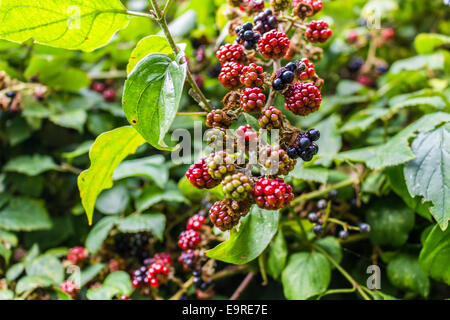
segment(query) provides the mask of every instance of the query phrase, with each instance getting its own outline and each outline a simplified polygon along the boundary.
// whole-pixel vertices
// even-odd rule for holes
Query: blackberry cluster
[[[207,169],[210,176],[214,179],[218,181],[222,180],[225,176],[231,173],[235,170],[234,157],[230,156],[227,152],[219,151],[220,152],[214,153],[207,157],[205,161],[207,165]]]
[[[251,206],[251,202],[247,201],[238,201],[230,199],[224,199],[215,203],[214,203],[209,212],[209,216],[212,223],[218,228],[223,231],[229,230],[238,224],[240,218],[246,215],[249,211]]]
[[[67,260],[68,260],[73,264],[75,265],[81,262],[87,258],[88,256],[87,248],[86,250],[84,247],[77,246],[70,249],[69,248],[69,252],[67,256]]]
[[[74,296],[79,292],[79,289],[74,281],[70,280],[66,280],[60,285],[60,289],[64,292],[68,294],[73,297]]]
[[[270,3],[272,7],[275,11],[282,11],[286,9],[290,6],[291,0],[271,0]]]
[[[145,281],[147,283],[152,287],[158,287],[163,279],[169,274],[169,268],[161,263],[156,262],[151,265],[150,266],[146,272],[146,276]]]
[[[348,64],[348,68],[350,72],[355,72],[359,71],[359,69],[363,66],[364,62],[364,60],[360,57],[355,57],[351,59]]]
[[[149,257],[148,246],[149,241],[150,237],[149,233],[145,232],[141,232],[133,234],[129,233],[120,233],[115,236],[114,241],[115,247],[115,251],[122,256],[133,257],[137,258],[139,261],[143,261]]]
[[[244,138],[244,141],[247,142],[256,139],[257,135],[255,131],[252,129],[250,125],[244,125],[246,126],[241,126],[236,130],[236,134],[240,137]]]
[[[244,66],[236,62],[226,62],[222,67],[221,71],[219,75],[219,80],[224,87],[230,90],[234,90],[240,87],[241,87],[240,76],[243,67]]]
[[[260,39],[260,34],[257,32],[255,32],[251,29],[253,29],[253,25],[251,22],[247,22],[241,26],[238,26],[235,30],[235,31],[237,35],[236,42],[243,45],[245,49],[250,50],[255,49],[259,39]]]
[[[220,64],[224,64],[227,62],[232,62],[245,63],[247,59],[245,52],[241,45],[237,44],[224,44],[226,45],[221,46],[217,52],[216,53],[217,59],[218,57]]]
[[[141,267],[133,272],[132,277],[132,286],[135,288],[139,288],[146,284],[146,277],[147,267],[145,266],[141,266]]]
[[[252,182],[250,178],[242,173],[241,172],[226,176],[222,183],[223,190],[226,197],[231,199],[238,200],[243,200],[247,198],[253,189]]]
[[[286,175],[293,170],[297,162],[295,158],[290,158],[286,151],[282,149],[279,145],[275,146],[268,146],[260,152],[259,160],[263,168],[263,173],[267,175]]]
[[[292,1],[293,13],[296,15],[302,18],[304,18],[312,16],[321,11],[323,7],[323,3],[322,0],[294,0]]]
[[[314,155],[318,153],[319,148],[315,142],[320,138],[320,132],[316,129],[311,129],[307,132],[301,132],[299,133],[293,146],[289,147],[287,153],[290,158],[295,159],[299,157],[304,161],[310,161]]]
[[[206,139],[207,145],[215,150],[224,150],[228,151],[229,148],[231,153],[232,152],[234,148],[235,143],[234,138],[230,133],[227,133],[226,129],[222,128],[215,128],[208,130],[206,133]]]
[[[264,106],[266,99],[265,95],[262,92],[260,88],[256,87],[252,88],[246,88],[242,94],[241,95],[240,100],[240,104],[242,107],[244,111],[249,113],[251,112],[260,111]]]
[[[262,67],[255,64],[256,63],[252,63],[247,66],[242,67],[242,73],[240,77],[240,81],[244,86],[248,88],[253,87],[262,87],[265,77]]]
[[[310,22],[305,32],[305,36],[307,40],[313,43],[321,42],[322,43],[326,41],[332,36],[333,32],[329,27],[328,23],[324,21],[320,20],[315,20]]]
[[[207,114],[205,123],[207,127],[218,128],[228,128],[232,123],[232,119],[228,116],[224,110],[220,109],[213,109],[212,111]]]
[[[204,216],[197,214],[188,219],[187,225],[186,228],[188,230],[199,230],[205,222],[206,220],[205,216]]]
[[[260,33],[261,34],[265,34],[265,33],[277,28],[278,24],[278,20],[276,18],[273,14],[273,12],[271,9],[267,9],[257,15],[254,19],[254,25],[255,23],[253,30]]]
[[[191,249],[195,248],[201,241],[201,236],[197,231],[193,230],[185,230],[179,235],[178,246],[184,250]]]
[[[269,179],[267,178],[261,177],[256,183],[254,190],[254,195],[256,204],[261,208],[268,210],[278,210],[287,206],[294,199],[294,195],[292,192],[292,187],[284,182],[282,178]]]
[[[305,81],[306,80],[311,80],[316,74],[315,65],[306,58],[302,58],[304,59],[301,59],[301,64],[302,62],[305,66],[305,69],[299,73],[299,80]]]
[[[184,251],[179,255],[178,262],[182,264],[184,270],[188,271],[194,269],[198,261],[199,255],[198,256],[198,251],[191,249],[189,249]]]
[[[261,116],[258,120],[258,122],[261,128],[269,130],[273,129],[277,129],[281,128],[282,124],[281,120],[282,114],[281,110],[277,109],[272,106],[271,106],[264,108],[261,112]]]
[[[196,288],[202,291],[206,291],[209,288],[214,284],[213,280],[210,280],[205,282],[202,277],[202,270],[200,269],[193,271],[193,284],[195,287]]]
[[[284,94],[285,98],[285,108],[290,111],[297,115],[305,116],[309,114],[318,110],[320,106],[322,100],[320,91],[314,84],[310,83],[297,82],[292,84]]]
[[[258,42],[258,48],[261,53],[265,58],[274,59],[278,59],[284,57],[289,49],[290,41],[286,34],[283,32],[275,30],[271,30],[263,35]]]
[[[208,165],[206,162],[206,158],[202,158],[192,165],[189,168],[186,173],[186,177],[193,186],[202,189],[209,189],[213,188],[219,184],[221,180],[216,180],[212,178],[208,171],[209,171]]]
[[[265,5],[264,0],[246,0],[245,7],[245,9],[248,14],[252,14],[256,12],[259,12],[263,10]]]
[[[273,89],[278,91],[283,90],[287,87],[288,84],[292,83],[295,77],[295,73],[297,70],[297,64],[293,62],[289,62],[285,67],[279,69],[276,73],[276,78],[273,80],[272,85]]]

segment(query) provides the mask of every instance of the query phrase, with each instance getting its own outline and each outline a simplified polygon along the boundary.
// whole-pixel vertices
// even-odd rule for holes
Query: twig
[[[229,300],[237,300],[241,294],[246,288],[253,278],[254,277],[254,273],[251,272],[247,274],[247,275],[239,286],[230,298]]]
[[[206,116],[207,114],[207,112],[177,112],[176,115],[179,116]]]

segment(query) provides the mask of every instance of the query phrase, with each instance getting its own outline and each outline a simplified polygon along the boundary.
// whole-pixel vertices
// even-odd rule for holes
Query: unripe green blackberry
[[[253,189],[252,182],[250,178],[242,173],[241,172],[226,176],[222,182],[223,190],[227,198],[230,198],[236,200],[242,200],[246,199]]]
[[[259,163],[263,166],[263,170],[264,174],[275,175],[286,175],[293,170],[298,160],[290,158],[286,151],[282,149],[279,145],[276,146],[268,146],[261,150],[259,156]]]
[[[258,120],[258,122],[261,128],[269,130],[273,129],[277,129],[281,128],[282,124],[281,120],[282,112],[278,109],[272,106],[271,106],[264,108],[261,112],[261,116]]]
[[[207,165],[209,174],[213,179],[217,180],[221,180],[227,175],[231,173],[235,170],[234,157],[223,151],[218,151],[220,152],[214,153],[207,157],[205,161]]]
[[[282,11],[286,9],[290,6],[291,2],[290,0],[271,0],[270,3],[274,11]]]

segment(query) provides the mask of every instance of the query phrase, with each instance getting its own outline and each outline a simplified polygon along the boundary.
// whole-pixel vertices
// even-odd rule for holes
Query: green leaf
[[[412,197],[417,196],[423,196],[425,201],[431,201],[433,205],[430,209],[433,216],[444,231],[447,227],[450,216],[450,123],[431,132],[419,134],[412,144],[412,150],[417,158],[405,164],[404,173],[406,183],[408,190]]]
[[[91,231],[89,233],[86,240],[86,246],[89,251],[94,254],[99,250],[103,242],[107,237],[110,231],[114,226],[118,219],[118,217],[112,216],[108,216],[110,217],[105,217],[95,224]]]
[[[125,232],[135,233],[145,231],[151,231],[159,240],[163,241],[163,234],[165,227],[166,219],[164,215],[160,213],[150,213],[152,214],[147,214],[131,215],[125,218],[121,219],[117,221],[117,226],[120,231]]]
[[[5,171],[21,173],[30,176],[35,176],[47,171],[53,170],[57,170],[59,168],[50,156],[36,154],[31,156],[20,156],[12,159],[5,165],[4,169]]]
[[[419,294],[424,297],[428,296],[430,288],[430,283],[426,275],[420,267],[416,257],[408,254],[399,254],[391,261],[389,263],[387,267],[387,275],[391,283],[395,286],[406,291],[412,291]]]
[[[147,178],[153,181],[158,187],[163,188],[167,183],[169,176],[168,167],[165,158],[161,155],[156,155],[148,157],[134,160],[130,160],[122,162],[116,169],[113,176],[113,180],[118,180],[130,177],[137,177],[142,176]]]
[[[34,260],[30,265],[26,266],[26,271],[28,276],[41,276],[50,278],[53,282],[53,284],[57,285],[61,283],[64,279],[64,270],[62,266],[60,261],[56,257],[49,255],[42,255],[42,256]]]
[[[337,123],[339,119],[336,115],[333,115],[328,118],[320,122],[316,127],[320,132],[321,137],[317,143],[319,147],[319,151],[318,155],[322,157],[315,161],[315,164],[321,164],[326,167],[328,167],[332,160],[328,157],[324,157],[325,154],[333,155],[337,153],[341,149],[342,145],[342,139],[339,131],[337,128]]]
[[[425,68],[433,70],[440,70],[444,69],[445,65],[446,53],[445,51],[438,51],[433,53],[424,55],[419,55],[409,58],[401,60],[398,60],[391,65],[389,72],[394,74],[399,73],[406,70],[419,70]]]
[[[135,206],[136,206],[136,210],[140,212],[144,211],[148,209],[154,205],[160,202],[165,201],[169,203],[171,202],[184,203],[189,203],[189,201],[183,196],[179,190],[172,188],[165,189],[161,189],[155,185],[149,185],[143,189],[142,193],[136,201]]]
[[[85,51],[91,51],[108,43],[114,33],[128,24],[128,20],[125,14],[126,10],[119,0],[87,0],[83,1],[65,0],[24,0],[19,2],[15,0],[3,0],[0,7],[0,19],[3,23],[0,27],[0,38],[18,42],[23,42],[33,37],[36,42],[55,47],[70,49],[77,49]]]
[[[401,164],[414,159],[415,156],[410,147],[408,140],[418,132],[425,132],[433,129],[441,123],[450,121],[450,114],[441,112],[436,112],[438,113],[429,114],[422,117],[418,120],[411,124],[389,140],[384,144],[339,153],[336,157],[336,159],[342,160],[346,159],[358,162],[365,162],[369,168],[377,170],[386,167]]]
[[[10,248],[6,247],[4,243],[0,242],[0,257],[3,257],[6,264],[9,264],[10,258],[12,254],[12,250]]]
[[[102,263],[96,263],[98,264],[90,265],[81,271],[81,273],[73,273],[69,278],[69,280],[76,281],[77,277],[80,276],[80,288],[85,286],[88,282],[95,278],[103,269],[106,265]]]
[[[11,282],[15,280],[22,274],[25,269],[25,264],[23,263],[19,263],[12,265],[8,270],[6,274],[6,278],[8,282]]]
[[[282,274],[282,281],[284,294],[288,300],[304,300],[320,294],[326,291],[330,282],[331,272],[330,264],[322,254],[317,252],[302,252],[291,255],[288,263]]]
[[[242,219],[238,230],[235,229],[231,230],[229,239],[210,250],[206,251],[206,255],[211,258],[229,263],[238,264],[244,264],[255,259],[263,252],[270,242],[277,230],[279,215],[279,211],[268,211],[259,208],[255,205],[247,216]]]
[[[430,203],[422,203],[420,197],[411,197],[406,185],[403,170],[404,172],[403,165],[399,166],[390,167],[385,169],[385,172],[388,178],[390,186],[395,193],[402,198],[406,205],[412,209],[421,216],[431,221]]]
[[[303,167],[303,162],[298,162],[293,171],[291,171],[290,176],[293,176],[294,178],[311,181],[317,182],[325,184],[328,180],[329,170],[325,168],[321,167]]]
[[[32,135],[32,130],[24,118],[16,117],[6,123],[6,134],[8,139],[11,146],[15,146],[28,139]]]
[[[63,153],[62,156],[68,160],[70,161],[73,160],[73,159],[85,154],[88,153],[94,142],[95,141],[89,140],[82,143],[78,146],[77,146],[75,150],[68,152]]]
[[[52,227],[52,223],[44,206],[38,201],[22,197],[18,197],[12,199],[7,207],[0,211],[0,225],[3,229],[15,231],[29,231],[45,229],[49,229]]]
[[[340,132],[348,132],[353,131],[358,129],[364,132],[376,121],[384,116],[389,113],[389,109],[372,108],[370,109],[364,109],[358,112],[354,113],[344,125],[340,128]]]
[[[84,125],[87,119],[87,114],[85,110],[79,109],[71,110],[61,113],[52,115],[49,117],[50,121],[62,127],[75,129],[82,134]]]
[[[419,256],[419,263],[423,270],[432,278],[450,285],[450,267],[449,269],[450,261],[450,227],[446,231],[442,231],[437,224],[428,235]]]
[[[342,248],[339,242],[336,238],[331,236],[327,236],[327,237],[319,239],[315,241],[315,244],[323,249],[339,264],[342,260],[343,256],[342,252]],[[330,263],[330,267],[334,267],[331,265]]]
[[[129,74],[137,64],[141,60],[146,56],[151,53],[162,53],[170,56],[173,52],[171,47],[167,39],[163,36],[151,35],[140,40],[137,44],[135,48],[132,52],[127,67],[127,73]]]
[[[2,240],[9,244],[13,247],[17,246],[18,242],[18,240],[17,236],[13,233],[5,231],[0,229],[0,240]]]
[[[274,240],[271,244],[269,248],[269,254],[267,262],[267,271],[273,278],[277,279],[280,275],[285,265],[287,258],[288,253],[287,246],[286,242],[281,229],[280,228]]]
[[[145,142],[138,132],[131,127],[125,126],[102,134],[97,138],[89,152],[89,156],[91,163],[91,167],[80,174],[78,178],[78,185],[80,192],[80,196],[88,218],[89,224],[92,223],[93,212],[96,200],[101,191],[110,188],[113,184],[112,177],[116,168],[122,160],[130,154],[134,153],[139,146]]]
[[[100,288],[94,289],[89,289],[87,292],[87,298],[90,300],[109,300],[116,296],[126,295],[130,295],[133,289],[131,283],[130,276],[126,272],[122,271],[117,271],[110,274],[105,280],[103,284]]]
[[[52,286],[54,281],[50,278],[45,276],[32,275],[28,275],[23,277],[17,282],[16,289],[15,289],[17,294],[21,294],[25,292],[26,291],[35,289],[39,287],[43,288]]]
[[[128,190],[126,186],[122,184],[118,184],[107,190],[104,190],[99,196],[96,202],[95,207],[97,210],[105,214],[118,214],[124,211],[128,205],[130,200],[130,196]]]
[[[420,54],[424,54],[433,53],[436,48],[446,45],[450,45],[450,37],[445,35],[432,33],[421,33],[416,36],[414,40],[414,44],[416,51]]]
[[[1,290],[0,291],[0,300],[12,300],[14,297],[14,292],[8,289],[3,289]]]
[[[381,245],[388,245],[397,247],[403,245],[407,240],[410,232],[414,225],[414,212],[409,208],[395,198],[384,198],[376,201],[368,208],[366,215],[366,220],[370,225],[372,229],[370,233],[370,237],[373,243]]]
[[[171,150],[174,148],[166,146],[164,139],[176,115],[180,101],[185,79],[187,64],[185,63],[181,65],[174,61],[167,55],[159,53],[153,53],[148,55],[140,61],[129,75],[125,83],[123,98],[122,102],[124,111],[128,120],[141,135],[154,147],[161,150]]]

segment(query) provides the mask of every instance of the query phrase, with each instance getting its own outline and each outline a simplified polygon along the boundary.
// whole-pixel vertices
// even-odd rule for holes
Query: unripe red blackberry
[[[305,116],[309,114],[318,110],[320,106],[322,100],[320,90],[311,83],[295,82],[297,83],[292,84],[284,94],[285,100],[285,108],[297,115]]]
[[[240,81],[244,86],[248,88],[253,87],[262,87],[264,80],[265,76],[262,67],[255,64],[256,63],[251,63],[251,64],[242,68],[242,72],[240,76]]]
[[[114,102],[116,99],[116,95],[114,89],[110,88],[103,91],[103,97],[106,102]]]
[[[256,87],[252,88],[246,88],[242,94],[240,98],[241,104],[242,107],[245,112],[251,112],[260,111],[264,106],[266,98],[264,94],[262,93],[260,88]]]
[[[245,10],[248,14],[252,14],[263,10],[265,5],[264,0],[246,0],[245,6]]]
[[[328,23],[322,20],[315,20],[310,22],[306,31],[305,32],[305,38],[309,41],[313,43],[321,42],[322,43],[329,39],[332,36],[333,32],[329,27]]]
[[[269,179],[262,177],[257,181],[253,192],[256,204],[261,208],[268,210],[277,210],[282,208],[288,206],[290,202],[294,199],[294,195],[292,192],[292,187],[284,182],[282,178]]]
[[[273,129],[277,129],[281,128],[282,124],[281,120],[282,114],[281,110],[277,109],[272,106],[268,106],[270,107],[264,108],[261,112],[261,116],[258,120],[258,122],[261,128],[269,130]]]
[[[223,128],[228,128],[232,123],[232,122],[231,118],[227,115],[225,111],[221,109],[213,109],[212,111],[207,114],[205,122],[206,126],[214,128],[218,127]]]
[[[242,200],[246,199],[253,189],[251,179],[243,173],[239,172],[231,175],[226,176],[222,182],[223,190],[227,198],[230,198],[236,200]]]
[[[357,41],[359,37],[359,33],[355,30],[349,30],[347,34],[347,38],[346,39],[348,43],[353,44]]]
[[[305,64],[306,68],[304,71],[300,72],[299,77],[298,75],[300,81],[301,80],[303,81],[312,79],[316,74],[315,65],[306,58],[302,58],[304,59],[301,59],[301,62]]]
[[[77,246],[70,249],[69,250],[69,254],[68,252],[67,258],[72,264],[76,264],[84,260],[88,257],[88,254],[87,249],[86,249],[83,247]]]
[[[75,282],[71,280],[66,280],[60,285],[60,289],[64,292],[72,296],[73,296],[78,293],[79,289]]]
[[[230,230],[239,223],[240,218],[244,216],[250,211],[251,203],[247,201],[239,201],[228,199],[224,199],[213,204],[209,212],[209,216],[212,223],[218,228],[223,231]]]
[[[222,46],[221,46],[216,53],[216,55],[219,60],[221,64],[225,64],[227,62],[232,62],[245,63],[245,62],[247,58],[245,53],[244,50],[241,45],[237,44],[226,44]]]
[[[191,249],[195,248],[201,241],[201,237],[199,233],[197,231],[193,230],[187,230],[182,232],[179,236],[178,244],[180,248],[184,250]]]
[[[192,165],[189,168],[186,173],[186,176],[190,183],[197,188],[202,189],[209,189],[213,188],[219,184],[221,180],[214,180],[208,172],[208,165],[205,160],[207,158],[202,158]]]
[[[387,29],[383,29],[382,34],[381,32],[382,37],[386,40],[392,39],[395,35],[395,32],[393,28],[385,28]]]
[[[263,12],[258,14],[254,19],[255,26],[254,26],[253,30],[258,32],[261,34],[263,34],[277,28],[278,24],[278,21],[274,15],[271,9],[267,9]]]
[[[206,220],[207,219],[203,216],[196,214],[188,219],[187,225],[186,228],[188,230],[199,230],[202,226]]]
[[[272,7],[275,11],[282,11],[286,9],[290,6],[291,1],[289,0],[271,0],[270,3]]]
[[[271,30],[263,35],[258,42],[258,48],[262,55],[267,58],[272,59],[276,59],[284,57],[288,50],[289,49],[290,41],[284,32],[282,32],[275,30]]]
[[[214,179],[218,181],[222,180],[225,176],[231,173],[235,170],[235,160],[234,156],[230,155],[224,151],[220,151],[212,154],[205,159],[207,165],[207,169],[210,176]]]
[[[262,173],[266,175],[286,175],[293,170],[297,162],[297,160],[289,157],[286,151],[282,149],[279,145],[274,146],[267,146],[260,151],[258,160],[262,167]]]
[[[173,264],[173,262],[170,254],[166,252],[161,252],[163,253],[159,253],[155,254],[153,258],[154,262],[156,262],[162,264],[166,266],[172,266]]]
[[[131,298],[125,295],[122,295],[120,298],[120,300],[133,300]]]
[[[252,129],[250,125],[244,125],[246,126],[241,126],[236,130],[236,134],[240,137],[243,137],[246,143],[252,140],[255,140],[257,136],[256,132]]]
[[[222,68],[219,76],[219,80],[224,87],[230,90],[233,90],[238,88],[242,86],[239,80],[243,65],[240,64],[236,62],[226,62],[223,66]]]
[[[92,90],[97,91],[95,92],[102,93],[105,89],[105,84],[100,82],[93,82],[91,86]]]

